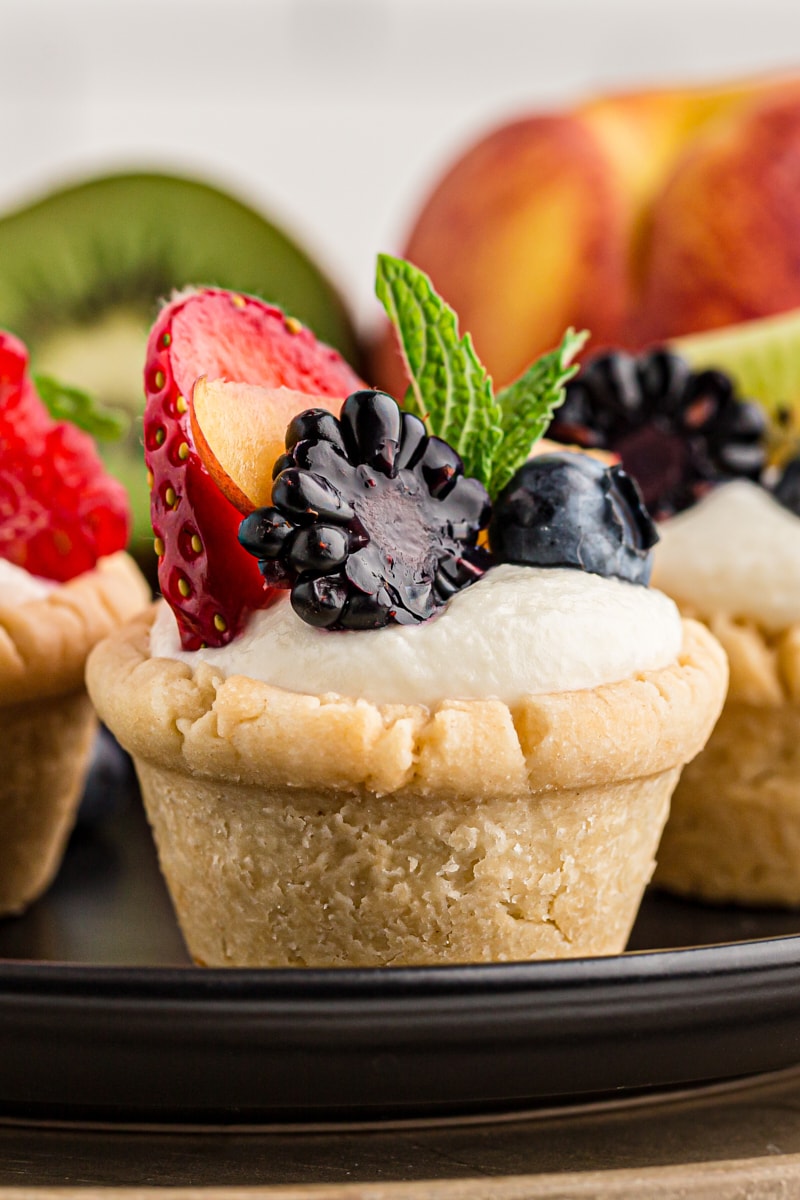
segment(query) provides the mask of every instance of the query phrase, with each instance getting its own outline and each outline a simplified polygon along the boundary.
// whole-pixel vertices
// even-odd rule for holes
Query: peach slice
[[[310,408],[324,408],[338,416],[343,402],[342,398],[308,394],[285,387],[266,387],[219,379],[211,380],[202,376],[194,384],[190,409],[191,426],[197,451],[213,480],[229,501],[244,515],[271,502],[273,464],[284,451],[286,429],[293,417]]]

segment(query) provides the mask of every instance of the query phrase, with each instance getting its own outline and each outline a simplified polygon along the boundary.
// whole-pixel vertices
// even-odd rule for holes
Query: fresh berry
[[[730,378],[718,370],[692,371],[685,360],[671,352],[659,348],[636,357],[616,351],[594,357],[567,386],[565,400],[548,431],[548,437],[559,442],[612,450],[640,486],[646,506],[657,521],[691,506],[714,484],[736,477],[758,479],[765,463],[766,416],[756,404],[739,399]]]
[[[530,459],[520,468],[495,501],[489,531],[490,548],[496,561],[548,567],[574,567],[603,576],[615,576],[634,583],[647,584],[651,573],[651,549],[659,538],[633,479],[618,465],[608,467],[589,455],[569,452],[540,455]]]
[[[22,393],[27,374],[28,354],[24,344],[10,333],[3,332],[0,336],[0,393],[4,406],[10,403],[18,403]]]
[[[285,386],[306,394],[344,397],[361,382],[335,351],[317,341],[311,332],[277,308],[258,299],[218,289],[204,289],[180,295],[164,308],[150,333],[145,372],[146,409],[144,419],[145,460],[151,476],[151,514],[158,555],[159,588],[175,613],[184,650],[225,644],[235,636],[249,612],[270,602],[255,561],[237,544],[236,533],[242,516],[217,487],[197,452],[188,412],[194,381],[202,375],[273,387]]]
[[[361,390],[347,397],[338,420],[325,410],[308,410],[294,419],[287,430],[286,453],[276,464],[272,507],[258,509],[241,523],[240,542],[256,558],[269,585],[290,588],[293,608],[307,623],[330,629],[372,629],[391,624],[412,624],[427,619],[461,587],[479,578],[486,555],[476,545],[479,532],[487,523],[490,508],[487,492],[477,480],[465,477],[460,458],[448,444],[428,434],[418,417],[402,411],[391,397],[379,391]]]
[[[99,559],[126,546],[129,530],[129,506],[123,485],[106,473],[92,438],[69,423],[53,420],[38,396],[27,371],[27,352],[21,342],[10,334],[0,333],[0,556],[34,574],[61,582],[93,568]]]

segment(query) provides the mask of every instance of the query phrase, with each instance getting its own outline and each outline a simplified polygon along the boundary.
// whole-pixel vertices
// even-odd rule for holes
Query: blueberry
[[[644,506],[635,483],[620,466],[608,467],[585,454],[567,453],[537,456],[522,465],[495,502],[489,529],[490,544],[496,561],[538,566],[574,567],[603,576],[614,576],[634,583],[647,584],[651,570],[651,549],[658,539],[656,528]]]

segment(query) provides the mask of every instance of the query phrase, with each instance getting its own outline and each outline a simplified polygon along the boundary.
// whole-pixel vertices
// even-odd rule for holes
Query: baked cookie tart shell
[[[662,671],[589,691],[533,696],[512,708],[496,700],[443,703],[434,709],[294,693],[250,679],[149,656],[150,611],[97,647],[88,661],[88,689],[102,718],[134,757],[164,874],[188,948],[197,963],[218,966],[360,966],[504,961],[618,953],[624,948],[643,893],[680,769],[704,744],[721,708],[727,680],[726,656],[705,628],[687,621],[680,662]]]
[[[655,882],[672,892],[712,902],[800,907],[800,624],[792,625],[778,634],[769,634],[751,622],[718,614],[706,622],[725,648],[730,664],[730,688],[723,712],[703,752],[685,769],[673,800],[672,810],[658,854]]]
[[[0,808],[0,916],[20,912],[46,889],[60,864],[65,845],[74,822],[88,765],[97,719],[83,683],[86,659],[91,647],[148,603],[151,593],[133,560],[122,553],[101,560],[96,568],[59,587],[44,599],[17,606],[0,605]]]

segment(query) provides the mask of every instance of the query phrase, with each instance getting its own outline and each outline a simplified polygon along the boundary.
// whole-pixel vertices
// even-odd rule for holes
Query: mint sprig
[[[577,333],[571,328],[566,331],[560,344],[555,350],[543,355],[532,363],[520,378],[498,393],[497,398],[502,413],[501,420],[503,436],[493,460],[491,477],[487,489],[491,495],[497,495],[529,455],[532,447],[546,431],[556,410],[564,400],[566,383],[580,370],[573,360],[583,347],[588,337],[587,331]]]
[[[478,478],[493,498],[528,457],[535,442],[541,437],[565,395],[564,386],[579,368],[571,362],[589,336],[569,329],[556,349],[535,361],[518,380],[495,395],[491,378],[477,356],[469,333],[460,337],[457,318],[452,308],[437,294],[428,276],[409,262],[382,253],[377,259],[376,292],[396,330],[410,385],[403,405],[422,418],[429,433],[447,441],[461,455],[466,475]]]
[[[403,405],[423,420],[429,433],[447,441],[460,454],[468,473],[484,481],[491,476],[493,457],[502,436],[499,406],[495,400],[492,382],[476,354],[469,333],[460,338],[456,314],[435,291],[428,277],[408,262],[386,255],[378,255],[376,293],[399,334],[401,351],[411,383]]]
[[[124,436],[130,423],[128,416],[122,411],[101,406],[91,395],[81,389],[64,384],[48,375],[35,373],[33,381],[39,396],[52,417],[57,420],[68,421],[100,440],[109,441],[118,440]]]

